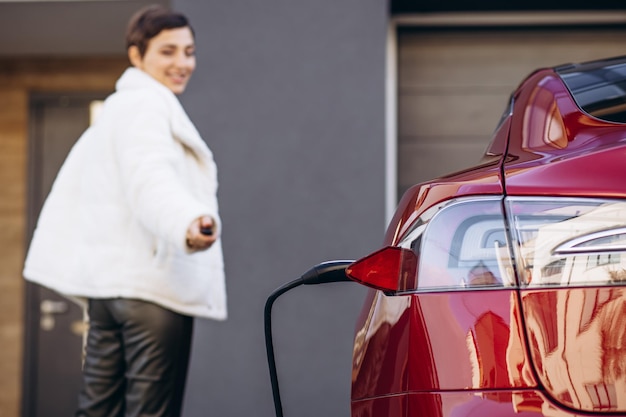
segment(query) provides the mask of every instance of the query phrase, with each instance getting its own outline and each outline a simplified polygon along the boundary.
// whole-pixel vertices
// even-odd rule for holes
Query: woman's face
[[[140,57],[139,50],[136,46],[131,46],[128,51],[130,60],[133,65],[147,73],[171,90],[174,94],[182,94],[196,66],[194,38],[189,27],[162,30],[159,34],[149,40],[144,56]]]

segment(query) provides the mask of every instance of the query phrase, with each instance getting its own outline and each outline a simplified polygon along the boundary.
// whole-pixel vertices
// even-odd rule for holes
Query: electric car
[[[382,249],[346,266],[347,278],[370,287],[355,330],[352,375],[351,417],[539,417],[626,416],[626,56],[538,70],[528,76],[513,93],[482,160],[473,168],[414,186],[404,194],[387,230]]]

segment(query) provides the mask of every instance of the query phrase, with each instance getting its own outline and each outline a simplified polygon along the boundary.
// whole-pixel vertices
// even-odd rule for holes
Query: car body
[[[353,358],[351,411],[353,417],[523,417],[626,416],[626,57],[541,69],[529,75],[514,92],[483,158],[475,167],[412,187],[404,194],[388,227],[382,249],[351,264],[346,270],[348,277],[370,287],[356,327]]]

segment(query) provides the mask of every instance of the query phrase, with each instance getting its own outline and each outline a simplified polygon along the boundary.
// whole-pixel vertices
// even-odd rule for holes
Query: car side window
[[[514,235],[516,258],[521,284],[526,287],[590,285],[622,283],[626,281],[626,201],[576,198],[516,198],[507,198],[506,206],[511,220],[511,231]]]
[[[457,290],[482,288],[509,287],[515,285],[511,266],[510,253],[502,206],[502,199],[497,197],[479,197],[468,199],[460,199],[447,202],[425,213],[417,224],[399,246],[411,247],[418,257],[417,290]]]

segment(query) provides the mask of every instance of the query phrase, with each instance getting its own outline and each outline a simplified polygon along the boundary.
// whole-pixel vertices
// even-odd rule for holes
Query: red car
[[[341,280],[340,274],[371,288],[357,324],[353,355],[351,417],[539,417],[626,416],[626,57],[538,70],[530,75],[513,94],[481,163],[473,168],[415,186],[405,193],[387,230],[383,249],[353,263],[338,262],[328,269],[324,264],[311,270],[319,281]]]
[[[514,93],[480,165],[456,174],[412,187],[403,197],[385,236],[385,248],[347,267],[348,277],[372,288],[358,322],[354,347],[352,381],[352,417],[498,417],[626,415],[626,124],[626,57],[607,60],[540,70],[530,75]]]

